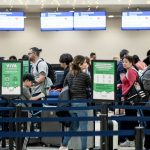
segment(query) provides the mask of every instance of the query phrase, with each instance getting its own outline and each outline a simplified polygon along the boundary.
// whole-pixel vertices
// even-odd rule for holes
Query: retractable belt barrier
[[[120,135],[118,136],[124,135],[128,136],[129,135],[135,135],[135,130],[126,130],[112,131],[108,130],[106,131],[81,131],[63,132],[65,131],[59,132],[54,132],[56,131],[50,132],[26,132],[12,131],[7,132],[1,131],[0,133],[0,137],[15,137],[19,138],[24,137],[48,137],[53,136],[51,137],[58,136],[109,136]],[[10,123],[14,122],[18,123],[25,122],[47,122],[51,121],[54,122],[71,121],[75,121],[73,120],[80,121],[92,121],[101,120],[102,116],[100,115],[99,117],[95,116],[85,117],[62,117],[42,118],[34,118],[36,117],[28,118],[23,117],[25,118],[17,117],[19,118],[8,117],[4,117],[0,119],[0,123],[8,122]],[[35,111],[33,110],[48,111],[69,110],[100,110],[102,107],[102,105],[95,105],[97,106],[77,107],[63,107],[65,108],[59,107],[50,106],[46,107],[21,107],[20,111]],[[40,104],[38,103],[49,105],[47,104],[58,103],[63,102],[70,103],[81,103],[85,102],[85,100],[75,100],[71,101],[65,100],[59,101],[54,100],[50,101],[45,100],[33,102],[33,101],[13,100],[9,102],[16,104],[16,107],[0,107],[0,112],[7,111],[15,111],[18,104],[23,103],[27,103],[25,104],[32,103],[36,104],[34,103]],[[132,117],[120,116],[112,116],[107,118],[108,120],[125,121],[150,121],[150,117],[138,116],[139,117],[130,116]],[[146,106],[142,105],[134,106],[110,104],[109,106],[108,104],[108,108],[113,109],[119,108],[126,109],[146,110],[150,110],[150,106]],[[150,135],[150,130],[145,129],[144,132],[146,135]],[[86,100],[86,102],[92,103],[92,100]],[[0,100],[0,103],[5,102],[5,100]]]

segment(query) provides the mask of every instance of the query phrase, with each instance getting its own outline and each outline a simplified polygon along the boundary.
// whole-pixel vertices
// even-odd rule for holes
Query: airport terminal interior
[[[150,150],[150,0],[0,0],[0,150]]]

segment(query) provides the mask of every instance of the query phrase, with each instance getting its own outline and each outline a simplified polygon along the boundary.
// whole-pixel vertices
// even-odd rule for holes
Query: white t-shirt
[[[31,74],[33,74],[35,78],[36,81],[37,79],[38,78],[40,73],[43,72],[47,75],[46,76],[48,75],[48,67],[46,62],[41,59],[38,59],[37,62],[33,63],[31,69]],[[38,85],[33,87],[32,90],[32,95],[35,94],[40,93],[42,88],[42,83]],[[37,69],[36,65],[37,66],[38,63],[38,71]]]

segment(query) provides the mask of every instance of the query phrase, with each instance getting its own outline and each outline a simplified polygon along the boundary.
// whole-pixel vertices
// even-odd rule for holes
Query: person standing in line
[[[87,101],[86,103],[87,95],[86,88],[92,87],[91,86],[91,81],[90,76],[82,70],[86,69],[87,65],[85,57],[81,55],[76,55],[78,56],[75,56],[69,72],[66,77],[64,82],[64,86],[68,85],[70,89],[71,100],[75,100],[80,99],[84,100],[85,98],[85,103],[71,103],[71,106],[74,107],[87,107]],[[79,121],[81,122],[74,120],[76,121],[72,121],[70,127],[69,126],[69,131],[77,131],[79,127],[81,130],[82,131],[87,131],[87,122],[85,121]],[[88,114],[87,110],[72,110],[71,112],[70,110],[71,117],[84,117],[88,116]],[[68,146],[67,148],[68,143],[71,138],[71,137],[68,136],[63,138],[62,146],[58,149],[61,150],[68,150]],[[87,144],[87,137],[85,136],[81,136],[81,148],[82,150],[86,150]]]
[[[40,94],[41,92],[42,94],[43,84],[48,74],[48,68],[47,63],[40,58],[40,54],[42,51],[43,50],[36,47],[32,47],[32,49],[31,47],[28,54],[29,58],[29,59],[32,63],[31,70],[31,75],[32,73],[35,79],[35,83],[36,81],[35,85],[32,89],[32,96],[36,96]],[[38,67],[38,71],[37,69]]]
[[[96,60],[96,53],[92,52],[90,54],[90,60]]]
[[[150,65],[150,50],[147,51],[147,56],[143,61],[147,66]]]
[[[128,55],[129,53],[129,51],[125,49],[123,49],[121,50],[119,56],[120,54],[120,59],[117,64],[117,72],[116,77],[117,75],[116,79],[117,77],[117,84],[121,84],[122,83],[120,78],[121,74],[125,74],[126,72],[125,68],[123,66],[123,60],[124,56]],[[120,88],[118,88],[116,92],[116,99],[118,104],[122,103],[121,102],[122,96],[122,89]],[[124,114],[124,110],[122,109],[116,109],[115,112],[115,114]],[[123,137],[119,139],[120,142],[124,142],[125,141],[124,137]]]
[[[148,108],[150,108],[150,65],[149,65],[146,70],[145,70],[143,75],[142,75],[141,79],[143,86],[144,90],[148,95],[147,94],[148,98],[148,102],[146,103],[144,102],[143,104]],[[144,143],[145,150],[150,150],[150,135],[145,134]],[[150,117],[150,109],[146,109],[148,110],[142,110],[143,112],[143,114],[140,114],[143,116],[144,114],[144,117]],[[150,121],[148,120],[149,121],[145,121],[144,125],[145,129],[146,129],[150,130]]]
[[[121,83],[120,76],[121,73],[125,73],[125,70],[123,66],[123,60],[124,56],[128,55],[129,53],[129,51],[125,49],[124,49],[120,51],[120,60],[117,66],[117,84]]]
[[[123,66],[126,70],[126,73],[121,75],[121,82],[122,82],[121,84],[117,84],[117,88],[121,88],[122,90],[122,95],[124,100],[124,104],[127,105],[131,105],[130,101],[128,99],[130,98],[131,101],[133,101],[137,99],[139,99],[139,97],[137,96],[132,97],[135,93],[134,89],[133,91],[133,86],[135,83],[135,82],[138,78],[139,77],[137,71],[136,71],[134,66],[133,65],[133,60],[132,56],[126,55],[125,57],[124,55],[123,62]],[[133,147],[135,145],[134,142],[134,136],[129,136],[127,137],[125,142],[121,143],[120,144],[121,147]],[[137,121],[133,121],[129,124],[125,124],[126,128],[126,129],[131,130],[133,130],[137,125],[138,127],[138,123]],[[128,116],[137,116],[137,110],[135,110],[125,109],[125,115]]]
[[[124,56],[128,55],[129,53],[129,51],[125,49],[124,49],[120,51],[120,60],[117,65],[117,84],[121,84],[121,82],[120,75],[126,72],[125,68],[123,66],[123,60]],[[116,92],[117,96],[116,94],[117,100],[118,102],[121,101],[122,90],[121,89],[117,89],[117,94]]]
[[[142,61],[140,59],[138,55],[133,55],[133,63],[136,67],[138,70],[144,71],[147,67],[147,65]]]
[[[25,100],[37,100],[43,97],[45,97],[44,93],[40,93],[40,94],[34,97],[33,98],[30,92],[30,89],[35,81],[34,78],[35,77],[31,74],[25,74],[23,77],[23,91],[20,97],[20,99]]]
[[[21,59],[24,60],[29,60],[29,56],[24,54]]]
[[[90,75],[92,74],[92,66],[91,65],[92,65],[92,60],[96,60],[96,53],[92,52],[90,53],[90,56],[88,61],[88,57],[86,57],[87,63],[88,64],[88,71],[89,71]],[[88,62],[89,61],[89,62]]]
[[[89,75],[91,77],[92,72],[92,68],[90,67],[92,67],[90,62],[90,58],[86,56],[85,57],[87,65],[86,69],[82,70]]]
[[[59,59],[60,65],[64,70],[64,73],[62,78],[58,84],[55,84],[51,87],[54,88],[63,88],[63,86],[65,78],[69,71],[70,64],[73,60],[73,59],[72,55],[68,53],[65,53],[61,55]]]
[[[17,57],[13,55],[9,57],[9,60],[16,61],[17,61]]]

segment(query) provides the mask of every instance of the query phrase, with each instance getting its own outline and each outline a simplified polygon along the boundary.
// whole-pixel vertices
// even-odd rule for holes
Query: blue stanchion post
[[[1,141],[2,139],[2,144],[1,142],[2,146],[1,144],[2,148],[5,148],[6,146],[6,137],[2,137]],[[2,125],[2,131],[6,131],[6,123],[3,122]],[[2,112],[2,118],[5,117],[5,112]]]
[[[135,150],[143,150],[143,146],[144,132],[144,127],[135,127]]]
[[[13,138],[11,137],[9,137],[9,150],[13,150]],[[13,130],[13,123],[11,122],[9,122],[9,131],[12,132]],[[9,117],[12,118],[13,116],[13,110],[9,110]]]
[[[108,131],[108,104],[104,103],[102,103],[101,114],[100,118],[101,116],[101,129],[100,127],[101,131]],[[101,150],[108,150],[109,149],[109,145],[108,138],[107,136],[101,136]]]
[[[16,138],[16,150],[21,150],[22,148],[22,142],[21,137],[17,137],[19,138]],[[16,118],[20,118],[21,116],[21,106],[16,106]],[[16,130],[17,132],[21,132],[21,124],[22,123],[18,122],[16,124]]]

